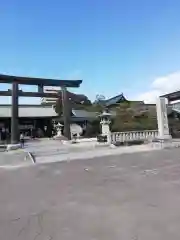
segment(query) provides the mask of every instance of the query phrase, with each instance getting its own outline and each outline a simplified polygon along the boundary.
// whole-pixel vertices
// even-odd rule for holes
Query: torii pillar
[[[62,98],[63,112],[64,128],[64,136],[69,140],[71,140],[70,122],[71,114],[71,109],[66,87],[62,87],[61,90],[62,88]]]
[[[18,87],[18,83],[17,82],[13,82],[12,85],[12,100],[11,117],[11,143],[13,144],[17,144],[19,141],[19,132],[18,115],[18,89],[19,91]]]

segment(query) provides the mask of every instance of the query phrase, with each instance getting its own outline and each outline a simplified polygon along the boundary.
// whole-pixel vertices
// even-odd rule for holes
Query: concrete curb
[[[6,147],[7,152],[8,151],[20,149],[21,148],[21,144],[17,143],[19,144],[8,144]]]

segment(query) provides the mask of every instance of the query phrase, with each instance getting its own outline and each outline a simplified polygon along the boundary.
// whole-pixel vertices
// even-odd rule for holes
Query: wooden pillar
[[[63,112],[64,128],[64,135],[69,141],[71,138],[70,126],[71,110],[69,100],[69,98],[67,94],[67,90],[66,87],[62,87],[62,98]]]
[[[43,85],[38,85],[38,93],[43,93],[44,92]]]
[[[19,141],[19,132],[18,115],[18,84],[17,82],[13,82],[12,85],[12,105],[11,122],[11,143],[14,144],[18,143]]]

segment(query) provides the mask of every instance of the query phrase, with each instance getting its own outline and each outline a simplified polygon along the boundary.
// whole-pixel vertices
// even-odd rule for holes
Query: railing
[[[176,102],[178,103],[174,103],[172,106],[172,109],[176,111],[180,112],[180,102]]]
[[[112,143],[119,142],[126,142],[136,140],[141,140],[154,139],[158,137],[158,130],[147,130],[143,131],[137,131],[121,132],[112,132],[111,135],[111,141]]]

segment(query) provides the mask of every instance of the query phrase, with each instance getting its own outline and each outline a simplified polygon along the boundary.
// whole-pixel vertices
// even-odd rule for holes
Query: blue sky
[[[6,74],[65,79],[71,78],[73,79],[78,78],[83,79],[83,84],[76,92],[84,93],[93,100],[97,94],[103,94],[107,97],[123,92],[129,98],[135,98],[143,95],[144,92],[152,91],[152,84],[158,77],[165,77],[175,73],[179,72],[180,68],[180,0],[128,0],[124,1],[114,0],[56,0],[46,1],[1,0],[0,31],[1,31],[0,46],[0,72]],[[21,102],[27,103],[38,102],[35,100],[22,98]],[[0,98],[1,103],[8,102],[7,98]],[[8,89],[7,85],[0,85],[0,89]],[[26,86],[26,90],[34,90],[34,88]]]

